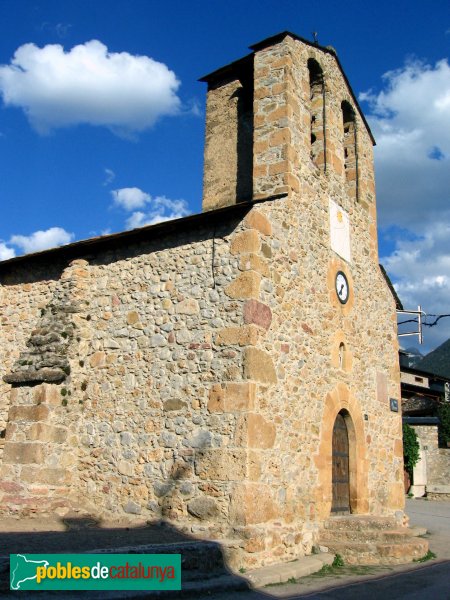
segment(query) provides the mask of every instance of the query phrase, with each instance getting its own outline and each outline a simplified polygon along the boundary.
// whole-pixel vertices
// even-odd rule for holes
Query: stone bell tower
[[[202,78],[208,85],[205,154],[203,211],[236,203],[283,193],[300,192],[311,177],[324,173],[323,180],[345,188],[346,194],[367,208],[375,203],[372,146],[375,142],[334,50],[330,47],[320,47],[288,32],[284,32],[252,46],[253,53]],[[373,208],[370,212],[375,217]]]
[[[203,211],[246,202],[254,206],[271,222],[273,236],[263,247],[264,256],[270,263],[270,282],[263,283],[259,299],[272,310],[273,321],[261,347],[270,354],[278,377],[276,389],[258,387],[258,406],[269,407],[281,441],[275,453],[267,450],[261,459],[261,479],[267,484],[267,497],[284,498],[284,504],[274,500],[273,516],[302,528],[301,521],[319,523],[337,513],[382,517],[402,514],[404,504],[401,417],[394,409],[400,396],[395,304],[378,262],[373,152],[374,139],[333,47],[321,47],[286,31],[250,47],[253,53],[202,78],[208,85],[203,204]],[[274,476],[273,463],[285,465]]]

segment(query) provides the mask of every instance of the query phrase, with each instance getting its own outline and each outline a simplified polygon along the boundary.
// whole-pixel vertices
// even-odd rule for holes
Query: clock
[[[349,286],[348,281],[346,275],[341,271],[337,271],[335,279],[335,287],[336,293],[341,304],[346,304],[348,300],[349,296]]]

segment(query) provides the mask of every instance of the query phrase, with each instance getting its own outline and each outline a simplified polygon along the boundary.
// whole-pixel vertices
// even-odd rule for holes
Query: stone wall
[[[0,364],[2,368],[2,374],[9,373],[22,350],[26,348],[26,343],[40,316],[41,312],[49,302],[60,273],[60,267],[56,264],[49,264],[45,263],[35,268],[19,267],[12,272],[3,276],[0,288],[0,305],[2,342],[0,346]],[[6,427],[10,386],[0,378],[0,432]]]
[[[450,488],[450,449],[444,448],[439,448],[438,441],[438,430],[437,426],[423,425],[414,425],[413,427],[419,439],[426,458],[426,485],[427,497],[434,499],[444,496],[448,496]]]
[[[250,56],[235,63],[232,69],[221,70],[211,78],[207,77],[203,80],[208,81],[208,91],[207,95],[204,161],[203,196],[202,207],[204,211],[223,206],[232,205],[243,200],[251,200],[253,196],[252,168],[253,162],[253,62]]]

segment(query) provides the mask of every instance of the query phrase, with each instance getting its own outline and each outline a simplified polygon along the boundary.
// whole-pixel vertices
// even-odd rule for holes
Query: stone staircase
[[[424,556],[428,550],[428,543],[425,539],[417,537],[426,534],[426,529],[420,528],[410,528],[399,525],[394,517],[381,517],[354,515],[330,517],[325,523],[320,533],[320,545],[328,547],[330,552],[341,555],[346,564],[363,565],[388,564],[405,564]]]

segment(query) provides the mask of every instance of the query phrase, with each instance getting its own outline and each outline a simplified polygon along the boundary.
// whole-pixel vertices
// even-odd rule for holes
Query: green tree
[[[403,424],[403,445],[404,465],[406,470],[410,476],[411,480],[413,475],[413,469],[419,460],[420,456],[420,448],[416,433],[414,429],[407,424]]]
[[[438,414],[440,422],[439,427],[439,445],[442,446],[447,447],[448,442],[450,442],[450,402],[442,402],[438,408]]]

